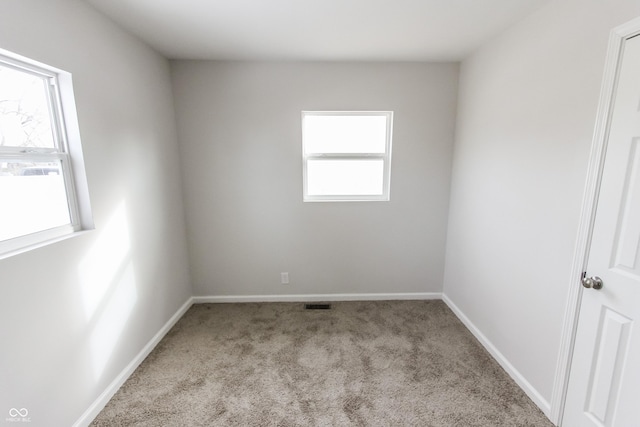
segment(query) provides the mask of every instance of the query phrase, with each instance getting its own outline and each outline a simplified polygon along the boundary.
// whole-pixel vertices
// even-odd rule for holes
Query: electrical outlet
[[[289,273],[287,272],[281,272],[281,284],[286,285],[284,284],[289,284]]]

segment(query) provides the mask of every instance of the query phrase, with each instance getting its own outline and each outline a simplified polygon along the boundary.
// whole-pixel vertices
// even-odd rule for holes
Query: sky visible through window
[[[27,147],[55,148],[55,142],[53,135],[49,111],[49,98],[47,94],[48,86],[45,78],[6,67],[0,66],[0,146]]]
[[[303,112],[303,133],[305,180],[305,200],[388,200],[388,180],[390,141],[391,112]]]

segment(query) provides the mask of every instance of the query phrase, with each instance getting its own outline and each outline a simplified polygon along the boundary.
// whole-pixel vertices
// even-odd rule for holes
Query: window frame
[[[59,162],[65,189],[69,214],[69,223],[49,229],[39,231],[0,241],[0,259],[5,258],[65,239],[94,228],[85,170],[71,74],[6,50],[0,48],[0,66],[12,69],[42,78],[46,85],[45,93],[49,107],[49,116],[54,144],[54,148],[0,146],[0,158],[4,161],[23,163],[48,162]]]
[[[302,111],[302,146],[303,168],[303,202],[310,202],[389,201],[390,195],[391,157],[393,126],[393,111]],[[308,153],[306,148],[305,139],[305,118],[309,116],[377,116],[386,117],[385,152],[383,153]],[[329,160],[333,161],[354,160],[362,160],[366,161],[383,160],[383,189],[382,194],[378,195],[349,194],[347,195],[310,195],[308,192],[308,160],[319,161]]]

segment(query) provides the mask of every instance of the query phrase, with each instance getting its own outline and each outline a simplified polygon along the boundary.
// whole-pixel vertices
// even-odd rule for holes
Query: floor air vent
[[[331,304],[305,304],[305,306],[304,306],[306,310],[330,310],[331,308]]]

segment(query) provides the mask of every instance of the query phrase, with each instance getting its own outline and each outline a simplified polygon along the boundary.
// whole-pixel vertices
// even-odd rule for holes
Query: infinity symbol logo
[[[26,417],[28,414],[28,410],[25,408],[18,409],[14,408],[11,408],[9,411],[9,415],[12,417]]]

